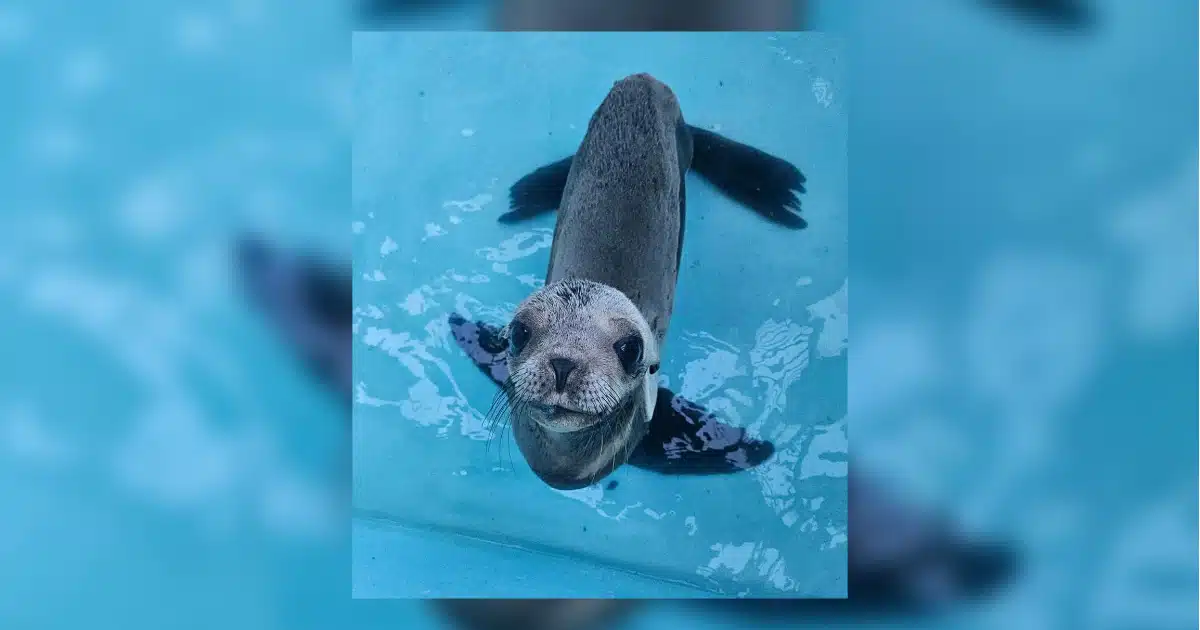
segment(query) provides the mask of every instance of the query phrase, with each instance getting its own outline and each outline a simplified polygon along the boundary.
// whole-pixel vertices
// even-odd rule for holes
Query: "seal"
[[[589,486],[623,464],[647,432],[657,399],[656,379],[661,347],[671,314],[681,250],[684,207],[684,177],[691,163],[691,138],[672,90],[646,73],[616,81],[592,117],[564,183],[545,286],[520,303],[507,330],[511,367],[507,392],[515,441],[532,470],[546,483],[561,490]]]
[[[795,166],[772,155],[687,124],[672,89],[643,72],[616,81],[591,118],[576,154],[523,176],[510,191],[511,210],[499,219],[504,223],[522,221],[556,209],[558,213],[545,285],[519,304],[510,323],[498,333],[476,323],[474,332],[485,331],[490,347],[504,346],[506,377],[496,380],[497,353],[472,357],[501,385],[516,444],[532,470],[551,487],[566,490],[592,485],[635,456],[644,438],[658,432],[653,425],[660,408],[656,373],[669,326],[682,253],[686,212],[686,174],[693,170],[724,194],[777,223],[795,229],[807,226],[799,214],[798,192],[804,192],[805,178]],[[767,443],[748,439],[738,429],[733,441],[711,448],[726,457],[739,449],[747,467],[762,463],[774,449]],[[676,410],[695,406],[667,391],[668,420],[658,424],[674,433],[698,426],[696,419]],[[465,318],[451,316],[459,343],[470,344]],[[667,444],[694,443],[670,438],[648,451],[667,455]],[[653,464],[655,457],[642,458],[647,468],[672,468]]]

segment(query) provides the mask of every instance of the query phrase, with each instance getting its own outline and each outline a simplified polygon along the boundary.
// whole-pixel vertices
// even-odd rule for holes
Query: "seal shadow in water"
[[[848,600],[715,600],[695,605],[709,607],[714,613],[765,619],[847,619],[868,615],[913,613],[988,594],[1012,580],[1020,566],[1020,554],[1013,543],[996,543],[963,532],[931,510],[903,500],[900,494],[862,472],[852,459],[849,477]],[[235,245],[234,263],[245,297],[317,379],[348,404],[352,389],[352,306],[350,265],[333,263],[317,255],[275,246],[260,237],[245,237]],[[708,474],[736,472],[765,461],[774,449],[769,443],[749,439],[741,430],[722,424],[700,406],[672,394],[661,395],[650,435],[642,442],[631,464],[659,472],[679,474]],[[456,341],[493,382],[499,382],[508,374],[502,339],[495,327],[471,322],[452,314],[451,326]],[[551,603],[511,601],[512,606],[543,606]]]
[[[697,2],[693,0],[657,0],[586,2],[565,3],[560,0],[495,0],[501,7],[491,25],[502,30],[540,30],[733,31],[814,30],[814,19],[804,0],[756,0],[749,2],[736,0]],[[998,14],[1032,23],[1051,26],[1064,33],[1082,33],[1090,31],[1097,22],[1097,9],[1091,0],[974,0],[978,4],[997,10]],[[358,28],[392,27],[400,20],[415,16],[424,16],[438,9],[460,10],[469,4],[461,0],[356,0],[354,10]],[[748,20],[744,19],[747,12],[758,16]],[[737,6],[738,12],[729,11],[730,6]]]
[[[744,430],[721,422],[704,407],[679,395],[664,387],[659,387],[657,401],[648,432],[628,460],[628,465],[663,474],[684,475],[704,475],[733,473],[752,468],[766,461],[776,450],[772,443],[752,438]],[[501,327],[477,321],[470,321],[453,312],[449,317],[452,335],[459,346],[475,364],[498,386],[503,386],[508,377],[507,350],[508,344]]]
[[[235,243],[233,257],[239,288],[253,305],[267,316],[271,324],[298,358],[328,386],[342,394],[348,402],[352,383],[351,344],[353,307],[351,273],[351,265],[336,263],[316,253],[288,251],[275,247],[260,235],[246,235]]]

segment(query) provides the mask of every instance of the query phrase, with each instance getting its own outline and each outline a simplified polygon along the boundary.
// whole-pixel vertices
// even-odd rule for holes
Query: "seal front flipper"
[[[510,189],[510,211],[500,216],[498,220],[503,223],[514,223],[556,210],[560,204],[570,171],[573,155],[540,168],[518,180]]]
[[[729,474],[756,467],[766,461],[776,451],[772,442],[753,439],[742,429],[723,423],[711,412],[702,406],[679,395],[664,387],[660,387],[653,417],[647,434],[638,445],[628,461],[630,465],[662,474],[675,475],[696,475]]]
[[[457,313],[450,313],[449,320],[452,334],[457,344],[494,383],[503,386],[509,375],[509,370],[507,353],[508,343],[502,327],[481,322],[471,322]]]
[[[805,192],[806,178],[797,167],[783,159],[709,131],[689,125],[693,142],[691,169],[729,198],[749,208],[773,222],[794,229],[804,228],[808,224],[800,215],[800,201],[798,195]]]

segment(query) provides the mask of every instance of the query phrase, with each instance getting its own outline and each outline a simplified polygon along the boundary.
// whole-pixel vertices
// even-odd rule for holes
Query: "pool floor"
[[[427,598],[459,598],[483,592],[497,598],[688,598],[711,597],[714,593],[600,565],[586,560],[501,544],[458,533],[405,527],[371,518],[357,517],[352,522],[353,565],[352,572],[352,597],[357,598],[389,598],[401,593]]]

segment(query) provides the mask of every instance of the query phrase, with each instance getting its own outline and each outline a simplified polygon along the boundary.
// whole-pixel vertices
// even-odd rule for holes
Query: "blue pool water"
[[[629,597],[756,596],[842,597],[846,587],[846,97],[837,41],[817,34],[653,35],[371,34],[354,37],[353,255],[354,259],[354,594],[359,597],[611,595]],[[663,477],[625,466],[602,483],[570,493],[552,490],[533,476],[510,439],[482,422],[496,389],[453,343],[446,320],[451,312],[500,324],[545,275],[554,216],[506,227],[494,219],[507,208],[507,187],[527,172],[574,152],[594,110],[615,79],[645,70],[674,88],[688,121],[781,156],[799,166],[809,180],[802,202],[809,229],[796,232],[776,227],[698,183],[689,186],[687,235],[677,300],[661,373],[664,385],[778,445],[777,455],[756,470],[723,477]],[[487,576],[446,578],[446,568],[490,566]]]
[[[339,462],[345,407],[317,386],[266,320],[220,282],[232,233],[265,222],[286,243],[310,243],[336,252],[348,244],[349,60],[342,3],[15,0],[0,7],[0,68],[8,80],[3,120],[4,246],[0,266],[7,370],[0,406],[0,491],[7,509],[0,525],[0,624],[7,628],[445,629],[421,604],[349,601],[346,585],[349,550],[342,513],[321,507],[342,488],[328,466]],[[846,35],[854,97],[849,144],[856,288],[852,404],[856,462],[893,475],[904,493],[920,490],[1025,543],[1031,564],[1013,593],[986,602],[978,614],[903,622],[866,615],[857,627],[1171,629],[1196,627],[1196,2],[1095,0],[1102,28],[1084,37],[1045,36],[969,0],[822,1],[816,26]],[[770,623],[651,607],[629,629],[831,627],[804,617]],[[473,579],[486,571],[463,571],[456,538],[414,534],[412,547],[389,547],[424,575]],[[459,5],[439,21],[444,28],[482,28],[480,3]],[[1030,363],[1053,367],[1034,382],[1020,378]],[[394,570],[373,575],[388,589],[407,574]],[[563,569],[555,577],[579,589],[593,586]],[[1067,345],[1064,329],[1088,333]],[[870,440],[889,446],[866,457]]]

